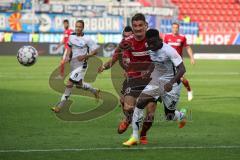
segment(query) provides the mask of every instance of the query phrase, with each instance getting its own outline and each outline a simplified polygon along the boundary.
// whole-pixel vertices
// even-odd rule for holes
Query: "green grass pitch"
[[[39,57],[37,63],[31,67],[24,67],[17,63],[16,56],[0,56],[0,159],[10,159],[15,160],[22,159],[26,160],[35,159],[62,159],[66,160],[70,159],[111,160],[163,159],[183,159],[187,160],[198,159],[230,159],[239,159],[240,153],[240,61],[212,60],[198,60],[196,66],[191,66],[188,59],[184,60],[188,71],[186,75],[190,82],[194,92],[194,99],[190,102],[187,101],[186,89],[182,88],[182,93],[179,108],[184,107],[188,107],[192,112],[192,120],[182,129],[178,129],[176,122],[171,122],[161,121],[160,116],[163,112],[161,104],[158,104],[158,109],[156,115],[156,121],[148,134],[149,144],[145,146],[140,145],[129,148],[122,147],[121,143],[130,137],[131,127],[127,132],[122,135],[117,134],[117,126],[121,117],[121,110],[118,106],[111,112],[99,118],[86,122],[71,122],[60,120],[55,114],[50,111],[50,106],[55,105],[60,98],[61,94],[51,89],[48,82],[49,76],[59,63],[59,57]],[[90,110],[96,107],[96,103],[93,99],[75,95],[70,98],[75,102],[71,108],[72,112],[82,112]],[[110,92],[116,95],[110,79],[110,70],[99,75],[93,85],[104,91]]]

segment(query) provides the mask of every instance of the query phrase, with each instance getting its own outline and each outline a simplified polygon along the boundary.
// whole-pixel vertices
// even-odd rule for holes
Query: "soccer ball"
[[[21,47],[18,51],[17,56],[17,60],[18,58],[19,63],[25,66],[30,66],[34,64],[36,62],[38,54],[37,50],[34,47],[30,46],[25,46]]]

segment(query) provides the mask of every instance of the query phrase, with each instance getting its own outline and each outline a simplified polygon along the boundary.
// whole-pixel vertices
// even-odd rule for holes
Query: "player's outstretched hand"
[[[193,58],[191,58],[190,61],[192,65],[195,65],[195,59]]]
[[[56,51],[61,47],[60,43],[58,46],[53,49],[55,51]]]
[[[103,65],[102,65],[98,67],[98,73],[102,73],[104,70],[105,69]]]
[[[167,83],[164,85],[164,89],[166,92],[170,92],[172,89],[172,85],[169,81],[169,83]]]
[[[82,55],[84,56],[78,56],[78,60],[80,61],[84,61],[88,59],[89,57],[86,55]]]

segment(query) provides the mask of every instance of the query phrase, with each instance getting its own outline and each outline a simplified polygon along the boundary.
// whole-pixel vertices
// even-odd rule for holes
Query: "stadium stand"
[[[171,0],[173,4],[175,4],[179,9],[179,14],[178,18],[181,20],[186,15],[190,16],[191,20],[191,22],[198,22],[199,26],[199,32],[202,33],[239,33],[240,31],[240,5],[239,1],[233,0]]]

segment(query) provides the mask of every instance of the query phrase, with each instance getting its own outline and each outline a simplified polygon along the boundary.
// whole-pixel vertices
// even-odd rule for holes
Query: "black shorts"
[[[124,80],[121,92],[125,97],[127,95],[132,96],[136,98],[138,98],[144,88],[147,86],[151,79],[134,78],[128,78]]]

